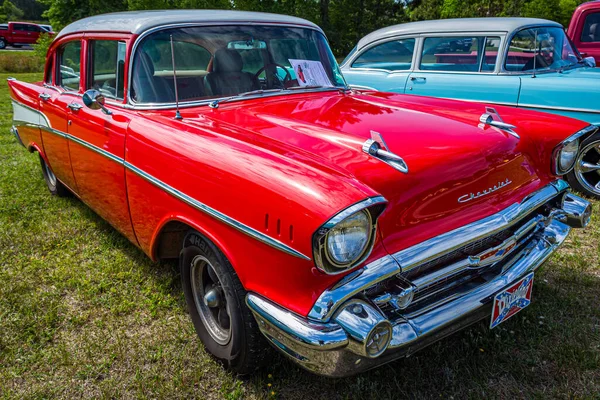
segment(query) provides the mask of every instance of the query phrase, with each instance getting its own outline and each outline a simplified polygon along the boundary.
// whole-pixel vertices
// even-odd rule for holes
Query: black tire
[[[42,173],[47,186],[51,194],[60,197],[70,197],[71,193],[67,187],[62,184],[56,177],[41,155],[39,157],[42,169]]]
[[[190,232],[185,236],[183,249],[180,254],[180,261],[181,279],[189,313],[197,333],[209,353],[222,362],[228,369],[237,374],[242,375],[250,374],[260,368],[265,357],[265,353],[269,350],[265,340],[260,332],[256,321],[245,302],[246,292],[231,264],[220,250],[211,242],[196,232]],[[203,318],[201,308],[207,309],[208,303],[198,304],[200,290],[194,289],[204,284],[191,282],[199,275],[211,277],[207,268],[211,268],[218,278],[220,294],[225,298],[229,324],[229,337],[225,344],[221,336],[220,344],[215,335],[202,320],[208,318],[205,311]],[[211,322],[221,323],[221,314]],[[198,273],[199,268],[204,268],[206,272]],[[216,307],[208,309],[214,311]],[[217,329],[223,328],[220,324]]]
[[[5,39],[1,38],[0,39],[0,50],[3,49],[5,49],[8,45],[8,44]]]
[[[580,152],[577,157],[575,162],[575,166],[571,172],[566,175],[566,179],[573,189],[585,195],[593,198],[600,199],[600,132],[598,132],[582,142],[580,146]],[[584,161],[589,164],[598,165],[598,170],[585,172],[581,164]]]

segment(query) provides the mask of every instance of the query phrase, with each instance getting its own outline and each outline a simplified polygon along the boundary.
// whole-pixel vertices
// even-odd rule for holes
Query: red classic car
[[[269,343],[304,368],[328,376],[350,375],[406,355],[485,317],[493,327],[530,303],[534,271],[562,244],[572,227],[585,227],[590,220],[590,203],[570,193],[561,176],[571,170],[581,141],[597,129],[577,120],[512,108],[389,93],[352,91],[347,87],[321,29],[308,21],[286,16],[257,13],[183,10],[116,13],[83,19],[64,28],[49,49],[43,83],[9,82],[14,108],[14,135],[30,152],[38,152],[46,184],[54,195],[76,195],[154,260],[178,259],[190,317],[207,350],[237,373],[251,373],[265,356],[264,344]]]

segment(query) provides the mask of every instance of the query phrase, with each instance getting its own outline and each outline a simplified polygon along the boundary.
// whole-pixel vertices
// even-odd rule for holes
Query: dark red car
[[[584,3],[577,7],[571,19],[567,32],[568,35],[584,57],[594,57],[598,66],[600,66],[600,0],[597,0]]]
[[[154,260],[179,259],[182,283],[192,322],[208,351],[238,373],[251,373],[265,357],[264,344],[269,343],[303,368],[329,376],[347,376],[410,354],[474,322],[487,318],[493,328],[530,303],[535,270],[562,245],[572,227],[585,227],[592,211],[589,202],[570,193],[562,177],[572,169],[580,143],[598,128],[577,120],[515,108],[371,91],[349,90],[321,29],[306,20],[281,15],[225,11],[179,10],[118,13],[85,18],[64,28],[49,49],[43,82],[29,83],[10,80],[15,136],[30,152],[38,152],[46,184],[53,195],[76,195]],[[305,83],[295,76],[300,65]]]
[[[30,45],[36,43],[41,33],[54,35],[54,32],[49,32],[38,24],[23,22],[10,22],[0,27],[0,49],[4,49],[8,46],[15,47],[20,47],[24,45]]]

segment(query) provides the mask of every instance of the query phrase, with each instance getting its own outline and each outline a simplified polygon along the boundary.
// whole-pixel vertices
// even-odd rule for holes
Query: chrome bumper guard
[[[585,227],[590,220],[591,206],[589,202],[566,191],[567,185],[561,180],[537,192],[523,201],[520,206],[535,199],[528,207],[533,211],[546,204],[553,204],[543,217],[536,216],[538,227],[529,241],[501,261],[501,270],[485,282],[468,291],[452,294],[432,306],[404,314],[400,311],[393,318],[385,315],[372,300],[364,295],[365,290],[374,285],[398,274],[402,271],[396,258],[387,256],[364,267],[359,273],[351,274],[324,294],[328,300],[327,307],[319,318],[298,316],[253,293],[248,294],[246,301],[258,321],[261,331],[274,346],[307,370],[323,375],[334,377],[348,376],[409,355],[438,340],[484,318],[490,318],[494,296],[524,276],[540,267],[566,239],[572,227]]]

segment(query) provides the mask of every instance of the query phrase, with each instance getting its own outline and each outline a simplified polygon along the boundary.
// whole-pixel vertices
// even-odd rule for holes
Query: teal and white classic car
[[[363,37],[342,63],[342,71],[347,81],[353,88],[476,101],[488,104],[507,105],[554,113],[582,120],[600,126],[600,68],[596,68],[593,58],[583,58],[558,23],[542,19],[520,18],[475,18],[471,19],[452,19],[409,23],[383,28]],[[600,197],[600,133],[583,142],[574,170],[566,177],[574,188],[589,195]]]

